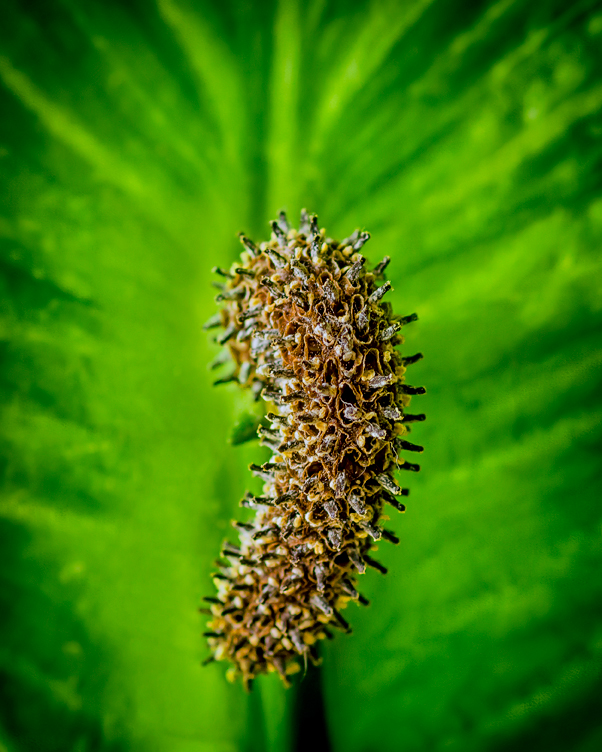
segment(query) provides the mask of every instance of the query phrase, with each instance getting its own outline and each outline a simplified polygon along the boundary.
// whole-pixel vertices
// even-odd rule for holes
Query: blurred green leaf
[[[245,411],[235,424],[230,437],[230,443],[235,446],[246,443],[257,438],[257,430],[261,423],[261,418],[246,412]]]
[[[428,396],[414,400],[429,418],[413,434],[426,449],[405,516],[391,520],[403,543],[378,552],[391,574],[360,581],[373,605],[349,614],[355,633],[328,644],[322,669],[329,739],[334,750],[597,750],[602,742],[600,695],[602,670],[601,590],[600,433],[602,175],[602,7],[599,2],[393,0],[241,2],[29,2],[5,0],[0,28],[0,327],[0,437],[3,477],[0,511],[0,747],[15,752],[289,750],[315,726],[273,677],[264,677],[251,697],[225,682],[222,666],[199,667],[206,654],[196,607],[211,590],[210,567],[249,480],[246,466],[261,452],[256,445],[232,447],[252,424],[246,401],[233,387],[213,391],[207,365],[217,351],[200,326],[214,311],[208,270],[236,259],[238,229],[265,238],[268,220],[283,206],[294,216],[303,205],[316,212],[331,236],[345,236],[359,224],[372,232],[371,261],[391,255],[392,303],[401,315],[418,310],[420,321],[408,328],[406,352],[425,352],[410,379],[428,386]]]

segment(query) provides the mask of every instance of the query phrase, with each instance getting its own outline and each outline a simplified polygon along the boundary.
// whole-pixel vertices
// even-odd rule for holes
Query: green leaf
[[[257,438],[257,430],[261,423],[261,419],[245,411],[239,419],[232,430],[230,438],[230,443],[235,446],[249,442]]]
[[[252,412],[232,387],[214,391],[206,366],[218,351],[201,327],[214,310],[208,270],[237,258],[239,229],[262,239],[278,209],[316,211],[329,235],[343,237],[359,225],[371,230],[370,261],[391,255],[392,302],[399,314],[418,312],[403,352],[425,352],[408,379],[429,389],[413,403],[429,418],[413,432],[425,449],[422,473],[412,478],[407,514],[390,520],[402,543],[377,553],[390,572],[361,581],[372,606],[348,614],[355,631],[328,644],[322,668],[328,734],[334,750],[598,750],[602,651],[600,623],[600,392],[602,295],[601,64],[602,15],[598,2],[502,0],[464,4],[430,0],[277,0],[273,4],[192,0],[32,3],[5,0],[0,28],[0,368],[2,488],[0,503],[0,748],[15,752],[288,750],[318,727],[270,675],[250,697],[225,681],[223,665],[199,666],[206,654],[197,606],[212,589],[210,569],[249,480],[246,465],[260,459],[257,445],[233,446],[252,424]]]

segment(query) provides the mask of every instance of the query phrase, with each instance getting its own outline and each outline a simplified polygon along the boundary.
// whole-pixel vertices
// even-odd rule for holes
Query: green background
[[[109,0],[3,1],[0,20],[0,434],[2,482],[0,509],[0,752],[228,752],[325,747],[327,735],[334,752],[563,750],[593,752],[602,748],[602,522],[600,479],[602,313],[602,5],[595,2],[504,0],[496,2],[393,1]],[[239,229],[265,239],[269,220],[284,206],[295,218],[302,205],[319,214],[321,224],[335,238],[365,226],[374,236],[365,250],[373,263],[389,253],[395,312],[419,312],[420,321],[408,328],[406,355],[421,349],[427,357],[412,368],[409,383],[426,384],[429,393],[412,404],[429,415],[411,437],[427,447],[404,515],[392,518],[402,544],[378,552],[391,574],[370,573],[360,582],[371,608],[347,610],[355,632],[326,645],[321,671],[323,712],[316,678],[285,694],[274,677],[265,677],[250,696],[224,680],[224,666],[199,667],[207,652],[196,607],[212,587],[208,573],[250,478],[245,465],[262,457],[256,443],[234,448],[228,439],[247,402],[231,385],[214,391],[206,365],[218,349],[200,329],[214,309],[209,269],[237,258]]]

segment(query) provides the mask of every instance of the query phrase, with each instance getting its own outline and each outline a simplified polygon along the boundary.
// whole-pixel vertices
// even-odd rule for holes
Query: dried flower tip
[[[219,367],[231,361],[230,355],[226,350],[214,358],[214,360],[210,362],[209,367],[208,365],[209,370],[215,370]]]
[[[417,362],[422,359],[423,359],[424,355],[420,352],[412,356],[402,358],[402,364],[405,366],[413,364]]]
[[[406,512],[406,506],[395,499],[391,494],[387,493],[383,493],[382,497],[384,501],[395,507],[399,512]],[[403,493],[405,490],[407,493],[407,489],[401,489],[401,495],[408,495]]]
[[[331,616],[333,613],[333,608],[322,596],[318,594],[314,594],[310,599],[310,603],[315,606],[323,613],[327,616]]]
[[[362,248],[365,243],[370,239],[371,235],[367,232],[360,233],[358,238],[353,245],[353,249],[356,251]]]
[[[252,240],[251,240],[243,233],[239,233],[239,238],[241,242],[245,247],[249,251],[255,256],[259,255],[259,250]]]
[[[388,569],[378,562],[366,554],[364,555],[364,559],[367,565],[378,570],[383,574],[388,574]]]
[[[206,330],[222,326],[222,315],[223,314],[219,313],[214,315],[203,325],[203,329]]]
[[[383,473],[376,477],[377,482],[387,491],[395,496],[402,495],[402,490],[392,478],[388,475]]]
[[[305,208],[301,210],[300,217],[300,222],[299,233],[307,235],[310,230],[310,221],[308,213]]]
[[[279,287],[270,277],[265,276],[260,279],[262,285],[268,288],[272,293],[278,297],[283,296],[283,291]]]
[[[399,388],[404,394],[411,395],[422,395],[426,393],[425,387],[419,386],[421,387],[416,387],[405,384],[400,384]]]
[[[243,299],[245,294],[243,290],[225,290],[214,298],[216,302],[235,301]]]
[[[379,337],[380,341],[383,342],[390,340],[402,327],[404,325],[400,322],[396,322],[380,332]]]
[[[353,263],[345,273],[345,275],[351,283],[355,283],[359,277],[363,267],[365,263],[365,258],[361,256],[358,260]]]
[[[348,498],[349,504],[354,511],[355,512],[360,515],[366,515],[366,508],[364,503],[360,497],[354,494],[350,494]]]
[[[408,471],[413,472],[419,472],[421,468],[420,469],[420,465],[411,463],[401,460],[398,466],[399,469]]]
[[[360,233],[360,229],[356,229],[351,235],[343,239],[340,244],[342,248],[350,245],[352,246],[358,238]]]
[[[392,532],[388,530],[384,529],[380,532],[382,533],[382,537],[384,538],[395,545],[397,545],[400,543],[400,539]]]
[[[279,214],[278,223],[281,229],[287,234],[291,229],[285,211],[280,211]]]
[[[396,445],[399,449],[409,451],[422,453],[425,447],[411,443],[402,439],[396,439]]]
[[[387,282],[376,290],[369,296],[368,301],[373,304],[378,302],[388,291],[392,290],[391,282]]]
[[[239,323],[251,318],[255,318],[261,315],[265,307],[261,305],[257,305],[242,312],[238,315],[237,319]]]
[[[235,372],[227,376],[213,381],[213,386],[224,385],[236,381],[238,381],[238,377]]]
[[[385,256],[381,262],[373,269],[373,275],[377,278],[381,277],[391,260],[389,256]]]
[[[237,330],[235,326],[229,326],[221,336],[216,338],[216,342],[221,345],[223,345],[236,334]]]
[[[270,222],[271,228],[279,243],[282,247],[286,247],[286,234],[280,226],[278,222],[274,220]],[[280,257],[286,264],[286,260],[280,256]],[[269,252],[269,249],[266,249],[266,252]]]
[[[220,275],[227,278],[232,279],[234,278],[233,275],[228,272],[217,266],[212,267],[212,272]]]
[[[426,419],[426,414],[403,414],[403,422],[408,423],[422,421]]]
[[[273,413],[268,413],[266,417],[269,420],[274,423],[277,423],[281,425],[288,425],[288,418],[285,416],[277,415]]]
[[[251,270],[245,269],[240,267],[236,267],[235,270],[236,274],[245,277],[252,279],[255,277],[255,272]]]

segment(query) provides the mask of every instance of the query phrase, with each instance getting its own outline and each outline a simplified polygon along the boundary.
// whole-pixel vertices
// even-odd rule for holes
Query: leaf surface
[[[602,194],[600,180],[602,10],[596,1],[449,4],[440,0],[246,3],[181,0],[37,4],[6,0],[0,32],[0,285],[0,378],[3,485],[0,506],[0,742],[9,752],[83,750],[206,752],[291,749],[304,717],[271,676],[249,697],[225,682],[222,665],[201,669],[203,621],[195,610],[212,588],[208,573],[249,480],[246,465],[259,457],[258,445],[233,446],[251,421],[248,404],[230,384],[214,391],[206,365],[219,350],[200,328],[214,311],[209,269],[230,264],[238,255],[237,230],[262,239],[278,209],[316,211],[331,237],[344,237],[359,225],[373,233],[366,251],[373,263],[390,254],[391,301],[399,314],[420,313],[408,331],[404,354],[426,353],[407,381],[429,388],[412,406],[429,417],[410,437],[426,447],[404,517],[390,515],[402,545],[377,552],[390,573],[361,581],[372,606],[348,614],[355,632],[327,644],[322,671],[328,732],[333,750],[597,750],[602,643],[599,621],[601,547],[599,499]]]

